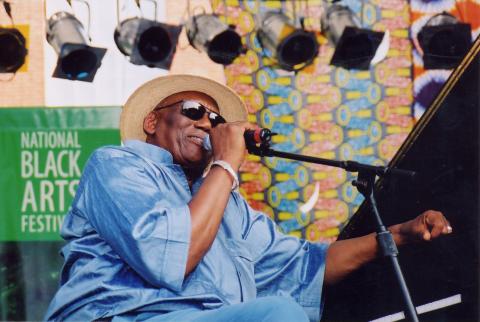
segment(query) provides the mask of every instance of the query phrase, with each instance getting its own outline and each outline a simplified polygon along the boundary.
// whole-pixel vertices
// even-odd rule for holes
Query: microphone
[[[271,130],[264,128],[260,128],[253,130],[245,130],[244,135],[245,142],[247,147],[258,144],[266,143],[270,142],[272,136],[276,134],[276,133],[271,132]],[[212,151],[212,148],[209,135],[207,134],[204,138],[202,144],[204,149],[208,151]]]
[[[278,133],[273,133],[270,129],[264,128],[258,128],[254,130],[245,130],[244,134],[245,142],[247,147],[256,145],[257,144],[261,144],[268,143],[272,140],[271,139],[272,136],[277,134]]]
[[[212,151],[212,148],[209,135],[207,134],[203,139],[203,143],[202,141],[203,148],[207,151]]]

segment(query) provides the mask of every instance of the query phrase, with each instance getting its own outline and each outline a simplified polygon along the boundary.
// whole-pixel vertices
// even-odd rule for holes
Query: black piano
[[[454,233],[434,241],[406,246],[400,249],[399,259],[414,305],[423,314],[418,315],[420,321],[444,322],[479,321],[480,304],[479,299],[479,218],[479,162],[480,54],[480,38],[477,38],[469,52],[452,74],[435,100],[416,125],[407,139],[391,162],[389,166],[417,171],[418,175],[414,180],[392,177],[385,177],[376,183],[375,194],[384,223],[388,225],[408,220],[428,209],[435,209],[443,212],[452,225]],[[405,310],[402,296],[389,261],[381,258],[365,266],[334,287],[325,289],[325,308],[322,321],[398,321]],[[339,239],[346,239],[366,234],[375,230],[375,222],[369,206],[365,201],[340,234]]]

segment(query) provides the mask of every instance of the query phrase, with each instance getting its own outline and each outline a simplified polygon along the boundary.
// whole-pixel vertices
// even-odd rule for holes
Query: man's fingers
[[[442,213],[437,211],[428,211],[425,215],[425,220],[426,228],[429,232],[429,236],[425,236],[428,234],[424,234],[424,239],[429,240],[437,237],[443,234],[450,234],[453,230],[448,220],[444,217]]]
[[[431,239],[437,238],[437,237],[441,235],[444,227],[443,222],[437,222],[433,227],[431,230]]]
[[[445,222],[445,226],[443,232],[444,234],[448,234],[452,233],[453,229],[451,225],[448,220],[444,218]]]
[[[442,226],[442,234],[448,234],[452,232],[453,231],[452,227],[447,219],[442,215],[444,214],[438,213],[438,215],[441,220],[440,220],[434,224],[441,224]]]
[[[449,225],[447,227],[447,234],[449,234],[453,232],[453,228]]]
[[[423,240],[428,241],[431,239],[431,235],[428,229],[426,230],[425,230],[422,237],[423,237]]]

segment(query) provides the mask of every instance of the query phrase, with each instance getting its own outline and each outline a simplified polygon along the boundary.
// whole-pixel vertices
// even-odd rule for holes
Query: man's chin
[[[195,170],[202,171],[207,167],[209,163],[211,158],[209,156],[208,158],[196,159],[192,160],[191,158],[188,163],[188,164],[183,167],[191,170]]]

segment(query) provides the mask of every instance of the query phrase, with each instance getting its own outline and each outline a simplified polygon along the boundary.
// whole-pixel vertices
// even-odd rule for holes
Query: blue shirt
[[[125,147],[103,147],[93,153],[86,165],[75,198],[63,224],[61,234],[68,242],[60,251],[65,260],[61,275],[60,288],[50,304],[45,319],[55,321],[82,321],[133,313],[153,312],[164,313],[189,308],[210,309],[251,300],[257,297],[276,295],[293,297],[305,310],[313,321],[319,317],[327,245],[307,242],[278,232],[274,222],[265,215],[250,208],[239,193],[232,192],[216,237],[210,248],[198,265],[188,276],[184,277],[190,240],[191,224],[188,203],[201,184],[201,178],[190,188],[182,168],[173,163],[172,155],[164,149],[139,141],[127,141]]]

